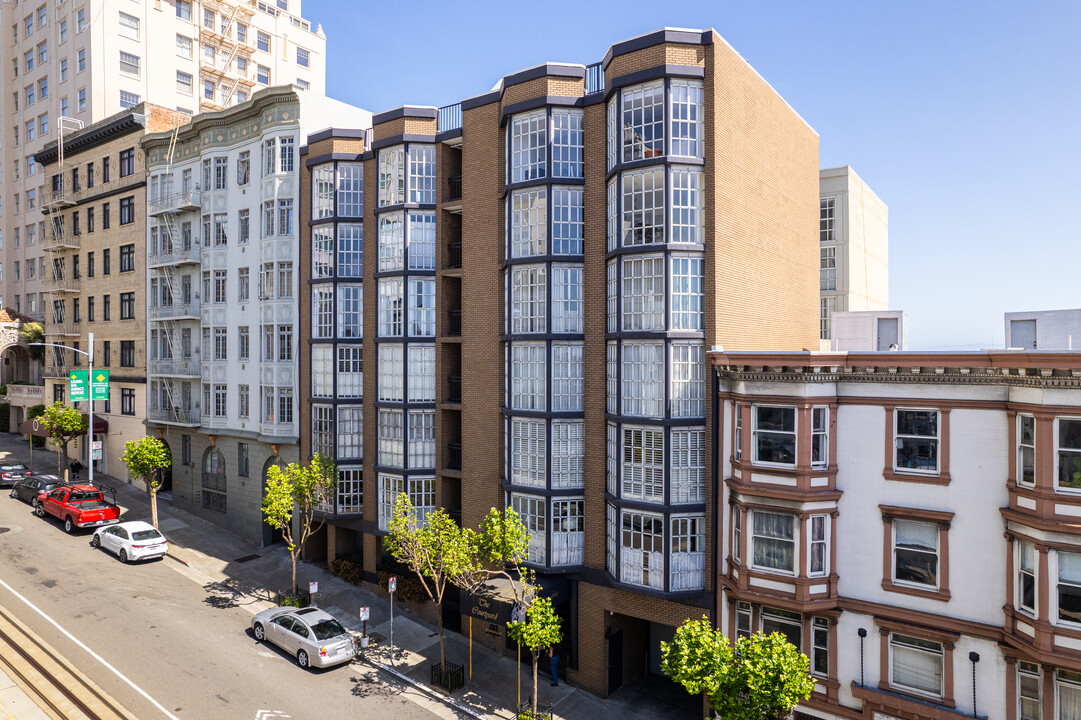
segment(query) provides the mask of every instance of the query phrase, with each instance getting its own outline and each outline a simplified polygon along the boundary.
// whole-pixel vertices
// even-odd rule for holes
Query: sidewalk
[[[381,692],[379,681],[400,685],[408,684],[405,696],[444,718],[512,719],[518,698],[518,667],[514,660],[473,643],[473,687],[469,690],[468,637],[449,631],[445,634],[447,658],[465,667],[467,687],[447,697],[445,693],[428,690],[431,664],[440,660],[437,628],[396,606],[393,621],[394,655],[391,659],[389,643],[391,628],[388,598],[342,580],[319,565],[300,562],[296,571],[300,587],[314,580],[320,587],[314,603],[334,616],[346,627],[360,634],[359,607],[370,607],[368,633],[373,642],[367,653],[368,672],[363,673],[353,691],[359,697]],[[290,587],[291,562],[284,544],[263,548],[247,542],[216,525],[172,507],[168,499],[158,498],[159,529],[171,541],[168,562],[207,590],[206,603],[219,607],[243,607],[254,614],[270,606],[275,592]],[[604,700],[566,684],[551,688],[549,675],[541,671],[538,679],[540,704],[554,706],[554,714],[562,720],[650,719],[685,718],[686,696],[668,704],[664,699],[668,692],[654,693],[647,688],[625,688]],[[123,520],[150,520],[149,496],[142,488],[106,476],[99,480],[116,488]],[[29,443],[16,436],[0,435],[0,455],[6,452],[29,464]],[[56,473],[56,453],[35,448],[33,471]],[[521,663],[521,697],[523,702],[532,695],[531,664]]]

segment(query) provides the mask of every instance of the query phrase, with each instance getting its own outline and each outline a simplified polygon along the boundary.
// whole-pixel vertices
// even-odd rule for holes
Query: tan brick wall
[[[373,137],[375,141],[406,134],[434,135],[436,132],[437,120],[430,118],[402,117],[373,126]]]
[[[704,66],[707,50],[705,46],[668,43],[647,48],[613,58],[606,70],[607,86],[616,78],[639,71],[669,64],[681,65]]]

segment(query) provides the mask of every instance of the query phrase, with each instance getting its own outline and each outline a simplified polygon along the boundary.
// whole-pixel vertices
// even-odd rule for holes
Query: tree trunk
[[[532,709],[533,717],[536,718],[538,705],[538,675],[539,653],[538,651],[532,651],[533,686]]]
[[[297,575],[297,554],[295,549],[291,551],[292,571],[292,586],[291,593],[298,596]]]
[[[158,516],[156,502],[156,489],[152,487],[150,489],[152,524],[156,530],[158,527]]]
[[[58,455],[58,475],[61,477],[65,477],[65,469],[68,468],[68,442],[66,441],[59,445],[61,451]]]
[[[446,669],[443,616],[440,604],[436,606],[438,617],[438,628],[440,645],[441,677],[445,675]]]

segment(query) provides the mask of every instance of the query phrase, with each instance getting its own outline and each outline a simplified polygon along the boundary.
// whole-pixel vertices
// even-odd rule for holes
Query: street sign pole
[[[394,597],[396,590],[396,577],[391,576],[388,581],[388,586],[390,597],[390,655],[391,663],[394,664],[394,650],[393,627],[393,615]]]
[[[94,362],[94,333],[89,331],[88,336],[89,351],[88,360],[88,380],[89,424],[88,433],[90,442],[87,453],[88,461],[88,479],[91,485],[93,485],[94,473],[93,445],[94,441],[94,403],[93,382],[94,370],[93,366]]]

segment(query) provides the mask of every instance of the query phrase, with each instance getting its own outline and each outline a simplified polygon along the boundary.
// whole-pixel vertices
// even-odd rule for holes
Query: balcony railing
[[[160,408],[152,407],[148,409],[148,420],[154,422],[190,426],[200,426],[201,414],[199,410],[186,410],[179,408]]]
[[[453,470],[462,470],[462,442],[449,442],[447,449],[448,450],[447,457],[446,468]]]
[[[462,333],[462,325],[461,310],[448,310],[448,320],[447,337],[461,337]]]
[[[160,359],[150,360],[149,367],[150,374],[157,375],[175,376],[184,377],[199,377],[201,374],[201,364],[197,361],[188,358],[186,359]]]
[[[44,330],[45,334],[49,336],[81,336],[80,325],[75,322],[66,321],[64,322],[51,322],[46,324]]]
[[[454,243],[448,243],[447,250],[447,268],[462,268],[462,242],[456,242]]]
[[[462,110],[460,102],[439,108],[437,126],[437,131],[442,132],[460,129],[462,126]]]
[[[603,92],[605,88],[605,80],[603,63],[596,63],[586,67],[585,86],[585,94],[588,95]]]
[[[40,402],[44,396],[44,385],[22,385],[8,384],[8,397],[17,399],[35,401]]]
[[[461,376],[448,376],[448,389],[447,402],[454,403],[461,403],[462,399]]]
[[[46,277],[44,284],[46,291],[53,292],[79,292],[80,288],[80,280],[72,277]]]
[[[43,370],[42,377],[51,378],[67,378],[70,370],[73,369],[73,366],[59,365],[46,365]]]
[[[197,300],[187,303],[175,303],[165,306],[152,306],[148,307],[148,317],[152,320],[163,320],[189,318],[198,319],[200,311],[200,304]]]
[[[462,175],[448,177],[448,183],[447,202],[461,201],[462,197]]]
[[[167,194],[148,202],[148,211],[151,216],[169,212],[177,212],[187,210],[199,209],[201,205],[201,192],[197,189],[190,190]]]
[[[46,234],[44,244],[44,249],[48,251],[53,250],[55,251],[80,248],[80,236],[67,233],[61,229],[61,230]]]
[[[201,259],[201,246],[193,241],[188,248],[184,248],[179,245],[174,245],[168,250],[152,248],[148,253],[148,263],[150,267],[191,263],[199,263]]]

